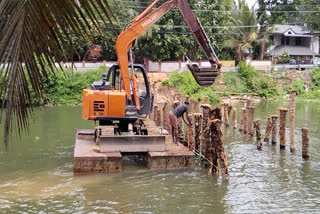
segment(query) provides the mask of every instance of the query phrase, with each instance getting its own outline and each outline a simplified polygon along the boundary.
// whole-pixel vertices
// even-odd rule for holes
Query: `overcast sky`
[[[250,7],[250,8],[255,4],[256,0],[246,0],[246,1]],[[256,6],[257,8],[257,5]]]

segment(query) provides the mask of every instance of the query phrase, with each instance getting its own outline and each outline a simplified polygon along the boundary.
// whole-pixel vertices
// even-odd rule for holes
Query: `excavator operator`
[[[191,126],[192,126],[192,124],[189,118],[188,113],[189,102],[185,100],[184,104],[182,104],[170,111],[169,116],[169,120],[171,127],[172,131],[172,135],[173,143],[177,144],[178,146],[178,118],[181,117],[182,117],[186,125]],[[188,121],[187,123],[184,117],[184,113],[186,113],[186,117]]]

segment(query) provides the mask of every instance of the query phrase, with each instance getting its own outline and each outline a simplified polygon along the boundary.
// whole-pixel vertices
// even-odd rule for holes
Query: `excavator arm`
[[[134,18],[129,28],[122,32],[118,37],[116,43],[116,51],[121,75],[124,89],[127,97],[131,101],[132,93],[135,101],[137,110],[140,110],[139,98],[137,92],[135,75],[133,70],[130,77],[128,63],[128,52],[132,46],[132,42],[140,35],[158,20],[171,9],[175,6],[177,6],[187,25],[198,42],[209,61],[211,65],[211,68],[200,68],[195,64],[189,64],[188,66],[199,85],[211,85],[220,71],[221,65],[201,24],[194,13],[192,12],[187,0],[170,0],[161,5],[161,6],[150,12],[151,9],[157,4],[158,0],[156,0],[151,4],[138,16]]]

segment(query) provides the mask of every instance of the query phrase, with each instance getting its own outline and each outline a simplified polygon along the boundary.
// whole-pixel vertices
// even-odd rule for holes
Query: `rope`
[[[211,166],[212,168],[212,166],[216,168],[217,171],[219,171],[219,168],[213,164],[210,160],[198,151],[195,149],[193,149],[189,148],[189,142],[187,142],[188,146],[188,149],[197,155],[201,157],[207,161]],[[225,173],[221,170],[220,170],[222,174],[228,178],[229,178],[229,175]]]

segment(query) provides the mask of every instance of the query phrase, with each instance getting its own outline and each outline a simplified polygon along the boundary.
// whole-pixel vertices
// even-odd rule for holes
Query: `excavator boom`
[[[196,16],[192,11],[187,1],[188,0],[169,0],[151,12],[152,7],[159,1],[156,0],[139,15],[134,19],[129,28],[122,32],[118,37],[116,43],[116,49],[123,85],[128,99],[131,99],[132,93],[135,100],[136,107],[139,111],[140,107],[139,99],[137,95],[137,90],[135,86],[135,77],[133,73],[129,77],[128,60],[128,53],[134,40],[158,20],[172,8],[177,6],[185,21],[211,64],[211,68],[200,68],[195,64],[189,64],[188,67],[191,71],[195,79],[199,85],[210,85],[214,82],[215,78],[219,73],[221,65],[203,28]]]

